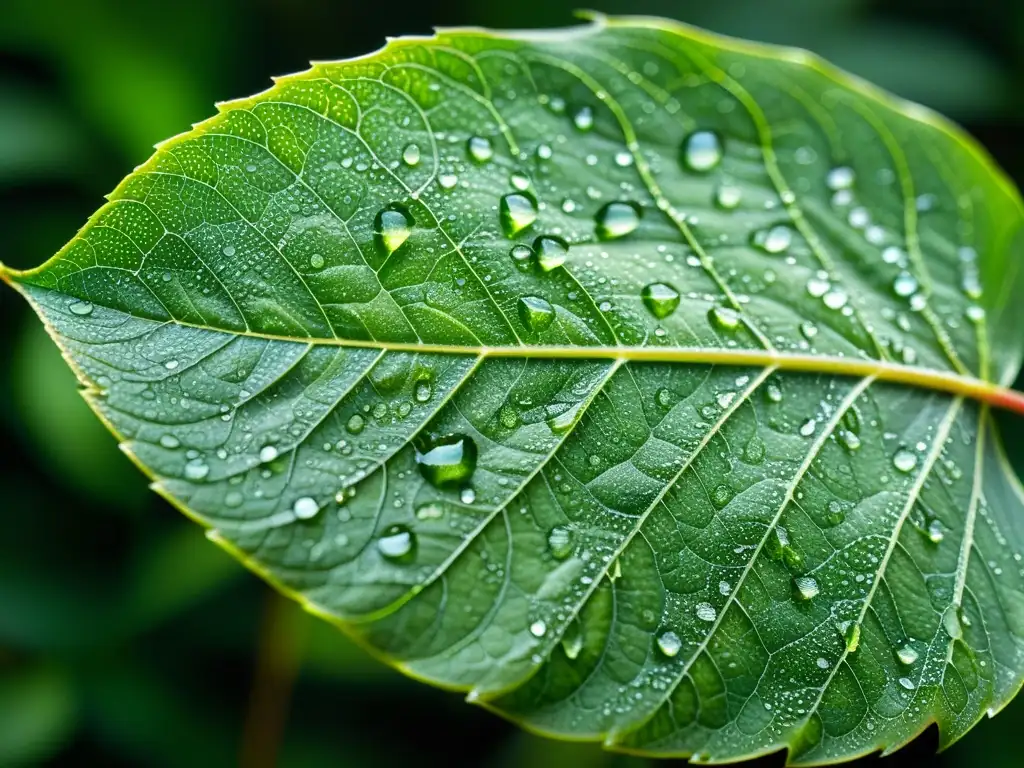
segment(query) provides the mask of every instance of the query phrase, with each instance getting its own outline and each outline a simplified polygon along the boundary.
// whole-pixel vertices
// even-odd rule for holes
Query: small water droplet
[[[599,239],[604,240],[611,240],[623,237],[633,232],[638,227],[642,214],[642,209],[636,203],[615,201],[608,203],[601,208],[596,215],[596,232]]]
[[[657,644],[658,648],[662,654],[669,658],[675,657],[680,652],[682,645],[682,641],[674,631],[668,630],[661,633],[657,638]]]
[[[908,690],[915,690],[915,684],[910,679],[905,677],[900,677],[898,683],[904,688]]]
[[[309,520],[316,516],[320,510],[319,504],[311,497],[303,497],[295,501],[293,508],[293,512],[296,517],[301,520]]]
[[[275,446],[271,445],[267,445],[262,448],[259,453],[259,461],[262,463],[269,463],[277,459],[279,452]]]
[[[415,382],[414,389],[414,399],[420,403],[426,403],[431,399],[433,392],[433,388],[432,383],[429,377],[422,377]]]
[[[325,265],[325,260],[323,256],[318,253],[313,253],[310,258],[310,265],[312,269],[317,270],[322,269]]]
[[[393,203],[376,214],[374,222],[374,236],[377,246],[385,255],[389,255],[398,249],[408,238],[415,222],[408,209],[398,203]]]
[[[477,456],[477,447],[472,438],[462,435],[450,435],[428,442],[422,450],[417,449],[415,457],[420,473],[429,483],[439,488],[457,488],[469,480],[476,466]]]
[[[524,326],[534,333],[539,333],[550,327],[555,318],[555,311],[552,305],[544,299],[539,297],[528,296],[520,298],[517,305],[519,317]]]
[[[222,249],[223,255],[229,258],[235,255],[236,251],[235,247],[231,245],[225,245]]]
[[[857,451],[861,446],[861,441],[858,435],[849,430],[840,430],[837,435],[839,441],[843,447],[850,451]]]
[[[855,173],[851,167],[837,167],[828,172],[826,179],[826,183],[830,190],[836,191],[851,188],[855,181]]]
[[[914,276],[907,272],[900,272],[893,281],[893,289],[897,296],[904,297],[908,297],[914,294],[917,290],[919,285],[917,280]]]
[[[828,660],[820,656],[816,661],[817,666],[821,669],[830,669],[830,664]]]
[[[732,185],[723,184],[719,186],[716,192],[715,202],[718,207],[725,210],[733,210],[738,206],[742,198],[742,191],[740,187]]]
[[[160,437],[159,442],[162,447],[171,450],[176,449],[180,447],[180,441],[174,436],[170,434],[165,434]]]
[[[517,171],[512,173],[510,177],[510,184],[516,189],[520,191],[524,191],[528,189],[531,183],[528,176],[521,172]]]
[[[581,131],[588,131],[592,129],[594,122],[594,117],[593,110],[588,106],[583,106],[573,115],[573,122],[576,128]]]
[[[351,434],[355,435],[361,433],[365,426],[365,420],[363,416],[357,413],[352,415],[348,420],[346,424],[346,430]]]
[[[467,148],[469,156],[477,163],[485,163],[491,160],[494,154],[492,142],[488,138],[479,136],[472,136],[467,143]]]
[[[392,525],[387,528],[378,540],[377,545],[378,550],[387,560],[398,563],[406,563],[412,561],[415,555],[416,541],[414,533],[405,525]]]
[[[684,141],[682,149],[682,161],[684,166],[691,171],[700,173],[707,172],[715,168],[721,161],[723,157],[723,148],[721,139],[714,131],[699,130],[689,135]]]
[[[476,491],[471,487],[468,486],[461,489],[460,494],[460,500],[463,504],[472,505],[476,499]]]
[[[918,660],[919,656],[918,652],[911,644],[907,643],[899,648],[896,653],[898,659],[900,663],[908,666],[913,664]]]
[[[571,660],[575,660],[583,649],[584,639],[578,620],[573,620],[566,628],[561,641],[562,648],[567,658]]]
[[[537,217],[537,204],[532,195],[524,192],[506,194],[501,199],[499,208],[501,221],[505,233],[509,236],[514,236],[534,223]]]
[[[852,622],[848,622],[840,628],[841,630],[846,648],[848,653],[853,653],[858,649],[861,633],[861,629],[860,624]]]
[[[754,233],[751,241],[754,246],[770,254],[777,254],[782,252],[789,248],[792,243],[793,232],[788,226],[782,225],[777,225],[765,230],[760,230]]]
[[[799,432],[802,436],[807,437],[813,435],[816,430],[817,424],[817,419],[811,418],[804,422],[800,427]]]
[[[433,502],[429,502],[420,506],[416,509],[416,515],[418,519],[423,521],[441,519],[444,513],[444,508],[439,504]]]
[[[196,481],[203,480],[208,476],[210,469],[208,465],[200,457],[189,461],[185,464],[184,471],[184,475],[186,479]]]
[[[944,538],[944,533],[942,525],[937,519],[932,519],[928,525],[926,531],[926,535],[931,542],[936,544],[940,543]]]
[[[542,620],[537,620],[532,623],[529,628],[530,634],[537,638],[541,638],[546,634],[547,628],[546,623]]]
[[[658,282],[645,286],[640,295],[645,306],[654,317],[662,319],[672,314],[680,304],[680,293],[670,284]]]
[[[917,465],[918,459],[916,453],[904,448],[902,448],[893,455],[893,464],[896,469],[903,473],[909,473],[914,470]]]
[[[537,262],[543,271],[548,272],[562,265],[566,260],[569,250],[569,246],[566,241],[558,237],[545,235],[537,238],[534,242],[533,247]]]

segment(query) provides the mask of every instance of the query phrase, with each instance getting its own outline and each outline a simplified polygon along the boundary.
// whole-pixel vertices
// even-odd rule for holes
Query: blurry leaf
[[[0,81],[0,186],[12,185],[29,179],[34,180],[56,177],[73,177],[82,171],[86,155],[80,135],[75,133],[71,122],[54,105],[26,88]]]
[[[61,476],[79,492],[118,509],[138,509],[147,498],[146,485],[130,465],[107,430],[96,419],[79,393],[74,376],[62,359],[60,353],[47,340],[45,332],[35,323],[25,323],[11,364],[16,407],[29,436],[57,474]]]
[[[649,20],[599,23],[572,31],[507,36],[469,30],[398,42],[357,62],[320,64],[172,139],[125,181],[71,243],[42,268],[5,275],[32,303],[88,388],[86,397],[161,491],[253,570],[418,678],[459,691],[531,729],[633,751],[727,761],[787,748],[794,762],[812,764],[899,746],[936,721],[945,746],[1015,694],[1022,682],[1024,493],[1004,459],[988,413],[993,403],[1024,410],[1024,396],[1000,388],[1020,367],[1022,201],[972,140],[933,114],[877,91],[802,53],[733,41]]]
[[[0,765],[10,768],[17,766],[41,763],[60,750],[75,729],[77,712],[72,690],[66,677],[56,668],[39,666],[0,673]]]

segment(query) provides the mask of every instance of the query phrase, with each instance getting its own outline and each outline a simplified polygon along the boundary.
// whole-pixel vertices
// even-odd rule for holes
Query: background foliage
[[[73,377],[25,305],[11,290],[0,292],[0,435],[6,460],[0,463],[0,765],[189,765],[272,764],[275,751],[284,766],[445,764],[606,766],[645,764],[642,760],[604,754],[595,747],[547,742],[527,735],[451,695],[412,682],[374,661],[331,629],[268,595],[268,589],[205,540],[199,530],[152,494],[75,392]],[[428,33],[431,25],[539,26],[568,24],[578,0],[521,0],[509,4],[474,0],[423,0],[414,11],[381,13],[380,4],[315,0],[183,0],[167,5],[96,0],[7,0],[0,26],[0,257],[14,267],[35,266],[59,248],[130,168],[144,160],[158,141],[211,114],[213,101],[262,91],[269,75],[302,70],[308,59],[333,59],[372,51],[389,35]],[[1013,0],[594,0],[600,11],[667,15],[729,34],[808,47],[881,85],[945,112],[971,130],[1018,180],[1024,179],[1024,6]],[[933,731],[887,762],[916,760],[928,765],[1018,765],[1017,734],[1024,720],[1024,697],[937,759]],[[1005,435],[1018,469],[1024,466],[1020,424],[1006,423]]]

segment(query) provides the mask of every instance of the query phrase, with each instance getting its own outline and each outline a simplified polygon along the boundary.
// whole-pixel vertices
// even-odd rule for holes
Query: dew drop
[[[518,244],[512,248],[509,255],[518,268],[523,269],[528,269],[534,254],[533,250],[529,246],[522,244]]]
[[[365,420],[362,415],[357,413],[352,415],[348,420],[346,424],[346,430],[351,434],[356,435],[362,432],[365,426]]]
[[[709,312],[709,318],[713,325],[724,330],[734,330],[738,328],[740,324],[740,315],[736,310],[726,307],[713,307]]]
[[[417,449],[415,457],[420,473],[429,483],[439,488],[457,488],[469,480],[476,466],[477,458],[477,447],[472,438],[462,435],[449,435],[429,442],[421,450]]]
[[[931,542],[935,544],[941,543],[944,538],[944,533],[942,525],[937,519],[932,519],[928,525],[926,531],[926,535]]]
[[[919,656],[918,652],[913,646],[908,643],[899,648],[896,653],[898,659],[900,663],[907,666],[912,665],[918,660]]]
[[[826,181],[828,188],[834,191],[842,190],[851,188],[855,181],[855,174],[852,168],[843,166],[845,167],[837,167],[833,169],[827,174]]]
[[[315,253],[310,256],[310,265],[312,269],[317,270],[322,269],[325,264],[325,259],[321,254]]]
[[[858,649],[861,633],[861,628],[858,623],[850,622],[842,629],[843,637],[846,649],[848,653],[853,653]]]
[[[416,510],[416,517],[420,520],[424,521],[442,519],[444,512],[443,507],[435,502],[430,502],[419,506]]]
[[[229,258],[235,255],[236,251],[235,247],[231,245],[225,245],[222,249],[223,255]]]
[[[555,310],[549,302],[539,297],[527,296],[519,299],[517,306],[519,318],[525,327],[536,333],[541,332],[550,327],[555,317]]]
[[[525,192],[505,194],[501,199],[499,207],[500,217],[503,229],[508,236],[514,236],[534,223],[537,218],[537,204],[533,196]]]
[[[819,587],[817,582],[813,577],[807,576],[798,576],[793,579],[794,594],[797,599],[804,601],[811,600],[819,594]]]
[[[811,418],[803,423],[798,431],[803,437],[808,437],[814,434],[817,426],[817,419]]]
[[[295,501],[293,508],[293,512],[296,518],[303,520],[309,520],[316,516],[320,510],[320,507],[316,500],[310,497],[303,497]]]
[[[91,315],[94,309],[93,303],[82,301],[74,301],[69,304],[68,309],[72,314],[83,317]]]
[[[425,403],[429,401],[433,394],[433,387],[431,381],[428,377],[424,377],[417,380],[414,386],[414,399],[419,403]]]
[[[537,620],[532,623],[529,628],[530,634],[537,638],[541,638],[546,634],[547,628],[546,623],[542,620]]]
[[[892,461],[895,468],[903,473],[909,473],[914,470],[918,463],[917,455],[913,452],[904,448],[902,448],[894,454]]]
[[[680,293],[670,284],[658,282],[649,284],[642,289],[641,296],[643,302],[648,311],[656,318],[662,319],[672,314],[680,304]]]
[[[377,542],[377,547],[382,556],[390,561],[398,563],[406,563],[411,561],[415,555],[416,541],[414,533],[405,525],[392,525],[387,528]]]
[[[543,271],[548,272],[562,265],[567,258],[569,247],[565,240],[554,236],[540,236],[534,242],[534,251],[538,265]]]
[[[489,161],[493,158],[494,152],[492,143],[487,137],[473,136],[467,141],[467,150],[470,157],[476,162],[481,164]]]
[[[677,634],[671,630],[667,630],[657,637],[657,645],[660,652],[665,656],[669,658],[675,657],[681,649],[682,645],[681,640]]]
[[[765,230],[761,230],[754,233],[752,237],[752,245],[770,254],[777,254],[782,252],[789,248],[792,243],[792,230],[788,227],[784,225],[777,225]]]
[[[205,479],[208,475],[210,471],[209,467],[202,459],[198,458],[187,462],[184,467],[184,475],[186,479],[196,481]]]
[[[574,661],[579,655],[583,649],[584,639],[578,620],[574,620],[567,626],[560,643],[567,658]]]
[[[703,621],[712,622],[716,619],[717,612],[713,605],[706,602],[702,602],[695,605],[695,612],[696,616]]]
[[[900,297],[908,297],[914,294],[918,288],[918,281],[914,276],[907,272],[900,272],[893,281],[893,289],[896,295]]]
[[[599,239],[607,241],[623,237],[633,232],[638,227],[642,214],[642,209],[636,203],[615,201],[608,203],[601,208],[596,215],[596,233]]]
[[[377,248],[387,256],[395,251],[407,240],[411,233],[411,229],[415,222],[408,209],[398,203],[393,203],[376,214],[374,222],[374,237]]]
[[[180,441],[175,436],[168,434],[160,436],[159,442],[162,447],[171,450],[176,449],[180,447]]]
[[[567,527],[563,526],[559,526],[552,529],[548,536],[548,545],[551,552],[554,557],[559,560],[563,560],[573,553],[573,539],[571,530]]]
[[[410,144],[405,147],[402,154],[403,162],[408,166],[413,167],[419,164],[421,157],[420,148],[415,144]]]
[[[840,430],[837,435],[840,444],[848,451],[857,451],[861,446],[861,440],[857,434],[849,430]]]
[[[269,463],[274,461],[278,457],[279,453],[278,449],[272,445],[267,445],[262,448],[259,453],[259,461],[262,463]]]
[[[943,627],[948,636],[953,639],[960,639],[962,636],[962,628],[960,620],[958,616],[956,606],[950,604],[943,614],[942,619]]]
[[[701,130],[690,134],[684,141],[682,149],[682,161],[684,166],[691,171],[702,173],[712,170],[721,162],[723,155],[723,149],[721,140],[717,134],[711,131]]]
[[[594,117],[593,110],[588,106],[583,106],[573,115],[573,122],[576,128],[581,131],[587,131],[591,130],[594,124]]]
[[[742,197],[742,192],[739,187],[731,185],[720,185],[716,192],[715,202],[718,207],[725,210],[733,210],[740,204]]]

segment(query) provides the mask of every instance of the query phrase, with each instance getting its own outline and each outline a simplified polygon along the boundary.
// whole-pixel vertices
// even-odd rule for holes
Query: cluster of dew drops
[[[880,249],[882,261],[898,269],[891,286],[895,296],[908,300],[912,310],[922,309],[926,300],[904,249],[887,242],[885,230],[872,223],[869,211],[855,202],[855,170],[844,166],[829,170],[825,182],[835,208],[846,211],[847,223]],[[422,478],[438,490],[456,492],[461,503],[471,506],[476,498],[471,484],[479,449],[471,436],[460,434],[430,437],[415,448],[415,461]],[[509,180],[512,190],[500,197],[498,211],[501,228],[509,239],[517,238],[538,221],[540,206],[527,174],[514,171]],[[507,254],[518,269],[549,273],[565,264],[571,245],[559,235],[540,233],[530,243],[516,242]],[[373,221],[374,246],[386,257],[396,252],[411,236],[417,223],[407,206],[396,201],[379,210]],[[717,169],[725,155],[724,137],[712,130],[695,130],[683,140],[678,161],[688,173],[705,174]],[[603,205],[593,217],[596,239],[609,241],[627,237],[637,230],[645,213],[642,205],[631,200],[614,200]],[[377,550],[385,560],[399,565],[414,562],[417,549],[416,534],[410,526],[398,524],[386,527],[377,540]],[[643,306],[659,321],[671,316],[680,305],[681,293],[671,282],[659,281],[644,285],[640,295]],[[549,328],[557,315],[548,300],[534,295],[519,298],[517,308],[522,325],[537,334]],[[824,271],[807,280],[806,293],[830,308],[850,315],[849,298]],[[751,245],[770,255],[785,254],[795,239],[789,224],[778,224],[752,234]],[[975,302],[981,295],[976,251],[966,246],[959,251],[963,292]],[[548,549],[557,561],[573,555],[575,545],[572,529],[557,525],[547,536]],[[464,146],[469,161],[479,166],[492,162],[495,152],[492,141],[484,136],[471,136]],[[743,190],[732,182],[718,184],[712,203],[722,211],[736,210],[743,201]],[[655,646],[665,659],[675,658],[685,644],[674,629],[664,629],[655,636]],[[310,495],[296,499],[290,510],[294,520],[308,521],[318,517],[324,506]],[[742,323],[737,310],[719,305],[708,312],[711,323],[722,330],[736,330]],[[819,595],[820,587],[812,575],[793,576],[793,599],[809,602]],[[891,458],[897,472],[910,473],[917,468],[919,451],[901,447]],[[573,622],[563,634],[561,644],[568,658],[577,658],[582,648],[582,634]],[[183,472],[186,479],[201,483],[211,471],[201,455],[190,455]],[[856,651],[860,637],[860,625],[847,620],[837,627],[848,653]],[[913,667],[922,651],[917,642],[909,640],[895,651],[901,666]],[[576,130],[584,134],[595,127],[594,110],[584,105],[571,118]],[[696,621],[709,624],[717,621],[720,612],[709,602],[699,602],[692,608]],[[773,532],[781,559],[799,558],[781,526]],[[854,428],[839,428],[835,438],[850,452],[860,449],[860,440]],[[427,522],[444,516],[444,506],[433,501],[416,510],[417,519]],[[959,637],[961,618],[954,607],[943,616],[943,624],[950,636]],[[421,149],[410,143],[401,154],[402,162],[413,168],[421,162]],[[72,314],[83,318],[93,314],[93,304],[75,299],[67,307]],[[366,418],[355,413],[344,426],[351,435],[358,435],[366,426]],[[268,444],[259,451],[259,464],[269,465],[278,458],[278,449]],[[635,164],[634,152],[624,150],[614,154],[615,165],[625,168]],[[533,638],[544,638],[548,628],[544,619],[535,619],[527,627]],[[443,190],[455,189],[459,181],[456,173],[440,174],[436,181]],[[819,423],[813,418],[799,427],[800,436],[813,438]],[[417,386],[414,396],[422,404],[433,396],[429,383]],[[930,211],[937,203],[930,194],[917,198],[918,212]],[[933,543],[942,541],[941,525],[933,520],[926,530]],[[968,320],[981,322],[985,312],[974,303],[965,310]],[[769,400],[782,401],[781,388],[775,383],[764,389]],[[554,151],[545,143],[536,148],[539,159],[550,159]],[[168,449],[181,447],[177,439],[168,434],[159,442]],[[907,676],[897,681],[904,690],[913,690],[916,684]],[[309,265],[315,269],[324,267],[324,257],[314,254]],[[809,322],[800,329],[808,340],[817,332]],[[516,427],[517,417],[501,415],[503,426]],[[355,489],[339,492],[335,500],[342,505]],[[834,523],[842,522],[843,510],[830,508]],[[829,669],[833,663],[822,657],[815,662],[822,669]],[[723,580],[719,589],[728,596],[734,588]],[[243,500],[236,491],[228,506],[239,506]],[[567,199],[561,207],[567,214],[576,207]],[[179,363],[170,359],[165,368],[173,371]],[[588,155],[587,165],[595,165],[598,158]],[[232,255],[234,248],[227,245],[224,255]],[[560,99],[547,99],[547,103],[562,104]]]

